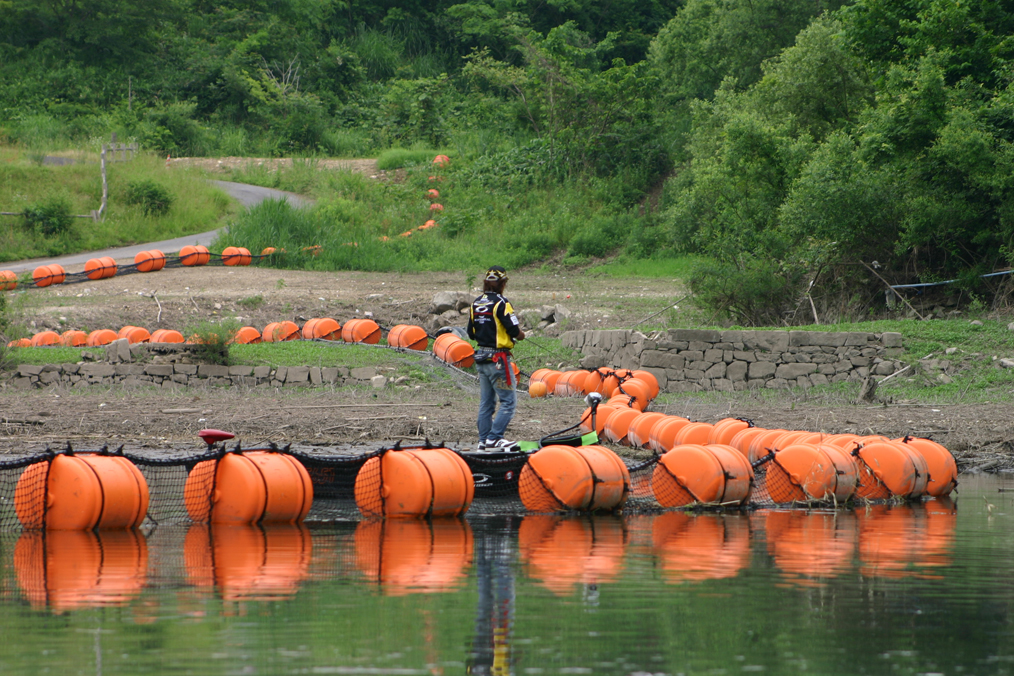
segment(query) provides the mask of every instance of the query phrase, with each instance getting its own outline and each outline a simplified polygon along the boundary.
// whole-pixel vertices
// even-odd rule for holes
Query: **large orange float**
[[[361,319],[350,319],[341,329],[341,339],[345,342],[354,343],[378,344],[381,337],[381,330],[378,324],[372,320],[359,318]]]
[[[302,328],[302,337],[307,340],[319,339],[332,341],[337,340],[341,340],[341,325],[334,318],[314,318],[307,321]]]
[[[461,368],[466,368],[474,365],[474,349],[471,344],[452,333],[446,333],[439,336],[434,340],[432,348],[434,356],[438,359],[448,364]]]
[[[265,326],[262,335],[262,342],[281,342],[300,339],[300,328],[293,322],[287,320],[280,322],[272,322]]]
[[[473,536],[467,520],[450,518],[439,518],[430,520],[368,520],[358,523],[354,537],[357,568],[372,582],[379,585],[385,595],[395,596],[417,593],[430,593],[452,591],[466,583],[473,554]]]
[[[420,517],[459,516],[467,511],[474,496],[474,482],[470,468],[457,453],[445,448],[407,448],[389,450],[367,461],[357,474],[354,491],[356,503],[363,515],[369,517]]]
[[[49,460],[33,464],[25,469],[17,483],[14,499],[15,510],[21,524],[25,529],[78,530],[129,528],[140,526],[148,510],[149,494],[147,482],[135,465],[123,457],[92,454],[67,455],[61,454]]]
[[[587,511],[619,509],[626,502],[630,488],[630,474],[622,460],[610,450],[600,446],[588,446],[576,447],[557,445],[550,445],[539,450],[530,457],[522,470],[519,480],[519,495],[527,510],[535,512],[554,512],[567,509]]]
[[[662,456],[654,469],[652,477],[652,487],[656,500],[664,507],[681,507],[697,504],[720,505],[740,505],[748,500],[752,491],[753,469],[740,452],[730,446],[686,444],[677,446]]]
[[[184,491],[185,503],[191,519],[199,523],[229,524],[234,525],[262,523],[297,523],[303,520],[311,507],[313,499],[313,487],[308,473],[297,459],[287,454],[264,451],[246,451],[242,453],[228,453],[218,460],[209,460],[198,463],[188,475]]]
[[[857,497],[869,499],[887,499],[892,497],[907,498],[919,497],[925,493],[929,480],[927,463],[921,454],[907,444],[875,439],[859,448],[853,453],[858,460],[859,472],[859,484],[856,490]]]
[[[425,351],[428,345],[428,337],[425,331],[422,327],[414,325],[399,324],[391,328],[388,334],[387,343],[392,346],[420,351]]]

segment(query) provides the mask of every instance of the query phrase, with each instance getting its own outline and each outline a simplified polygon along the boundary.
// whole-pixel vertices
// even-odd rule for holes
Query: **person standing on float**
[[[525,339],[525,334],[510,303],[503,295],[508,279],[505,268],[493,265],[486,273],[483,285],[483,294],[474,300],[471,306],[467,330],[468,336],[476,342],[475,365],[479,376],[480,400],[477,423],[479,436],[477,451],[493,452],[516,450],[516,444],[504,439],[505,431],[515,412],[517,379],[512,368],[511,350],[516,342]]]

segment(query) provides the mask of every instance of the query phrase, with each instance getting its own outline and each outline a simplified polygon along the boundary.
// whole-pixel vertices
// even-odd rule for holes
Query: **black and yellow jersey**
[[[514,339],[520,334],[520,324],[509,301],[498,293],[490,291],[477,298],[473,302],[470,309],[470,316],[467,329],[469,337],[476,341],[480,347],[511,350],[514,346]]]

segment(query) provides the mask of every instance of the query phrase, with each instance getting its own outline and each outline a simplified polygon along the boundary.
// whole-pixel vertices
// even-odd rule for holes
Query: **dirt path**
[[[34,269],[39,266],[54,263],[60,264],[69,272],[81,271],[86,261],[94,257],[110,256],[119,261],[133,262],[134,256],[141,251],[152,249],[158,249],[165,252],[178,251],[182,246],[198,244],[208,246],[214,242],[221,230],[220,228],[205,232],[172,239],[53,258],[41,258],[3,264],[3,268],[19,274]],[[293,193],[262,187],[223,181],[211,181],[247,208],[249,208],[267,199],[285,199],[297,207],[312,204],[312,200]]]

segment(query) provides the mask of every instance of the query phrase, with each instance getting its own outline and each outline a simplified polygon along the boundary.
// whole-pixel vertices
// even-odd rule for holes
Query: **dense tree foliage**
[[[700,255],[704,262],[692,281],[699,296],[745,322],[782,322],[809,292],[826,314],[882,302],[882,284],[866,272],[874,260],[892,282],[959,277],[965,290],[996,291],[977,275],[1014,263],[1014,147],[1014,1],[977,0],[527,0],[0,0],[0,136],[31,146],[99,138],[115,130],[161,152],[177,154],[368,155],[394,146],[451,147],[468,165],[457,177],[466,186],[505,197],[567,183],[608,195],[614,213],[601,222],[610,224],[544,240],[532,233],[532,249],[548,254],[559,246],[586,258],[623,250],[634,256]],[[646,209],[664,180],[659,211]],[[448,217],[449,231],[464,227],[465,217]]]

